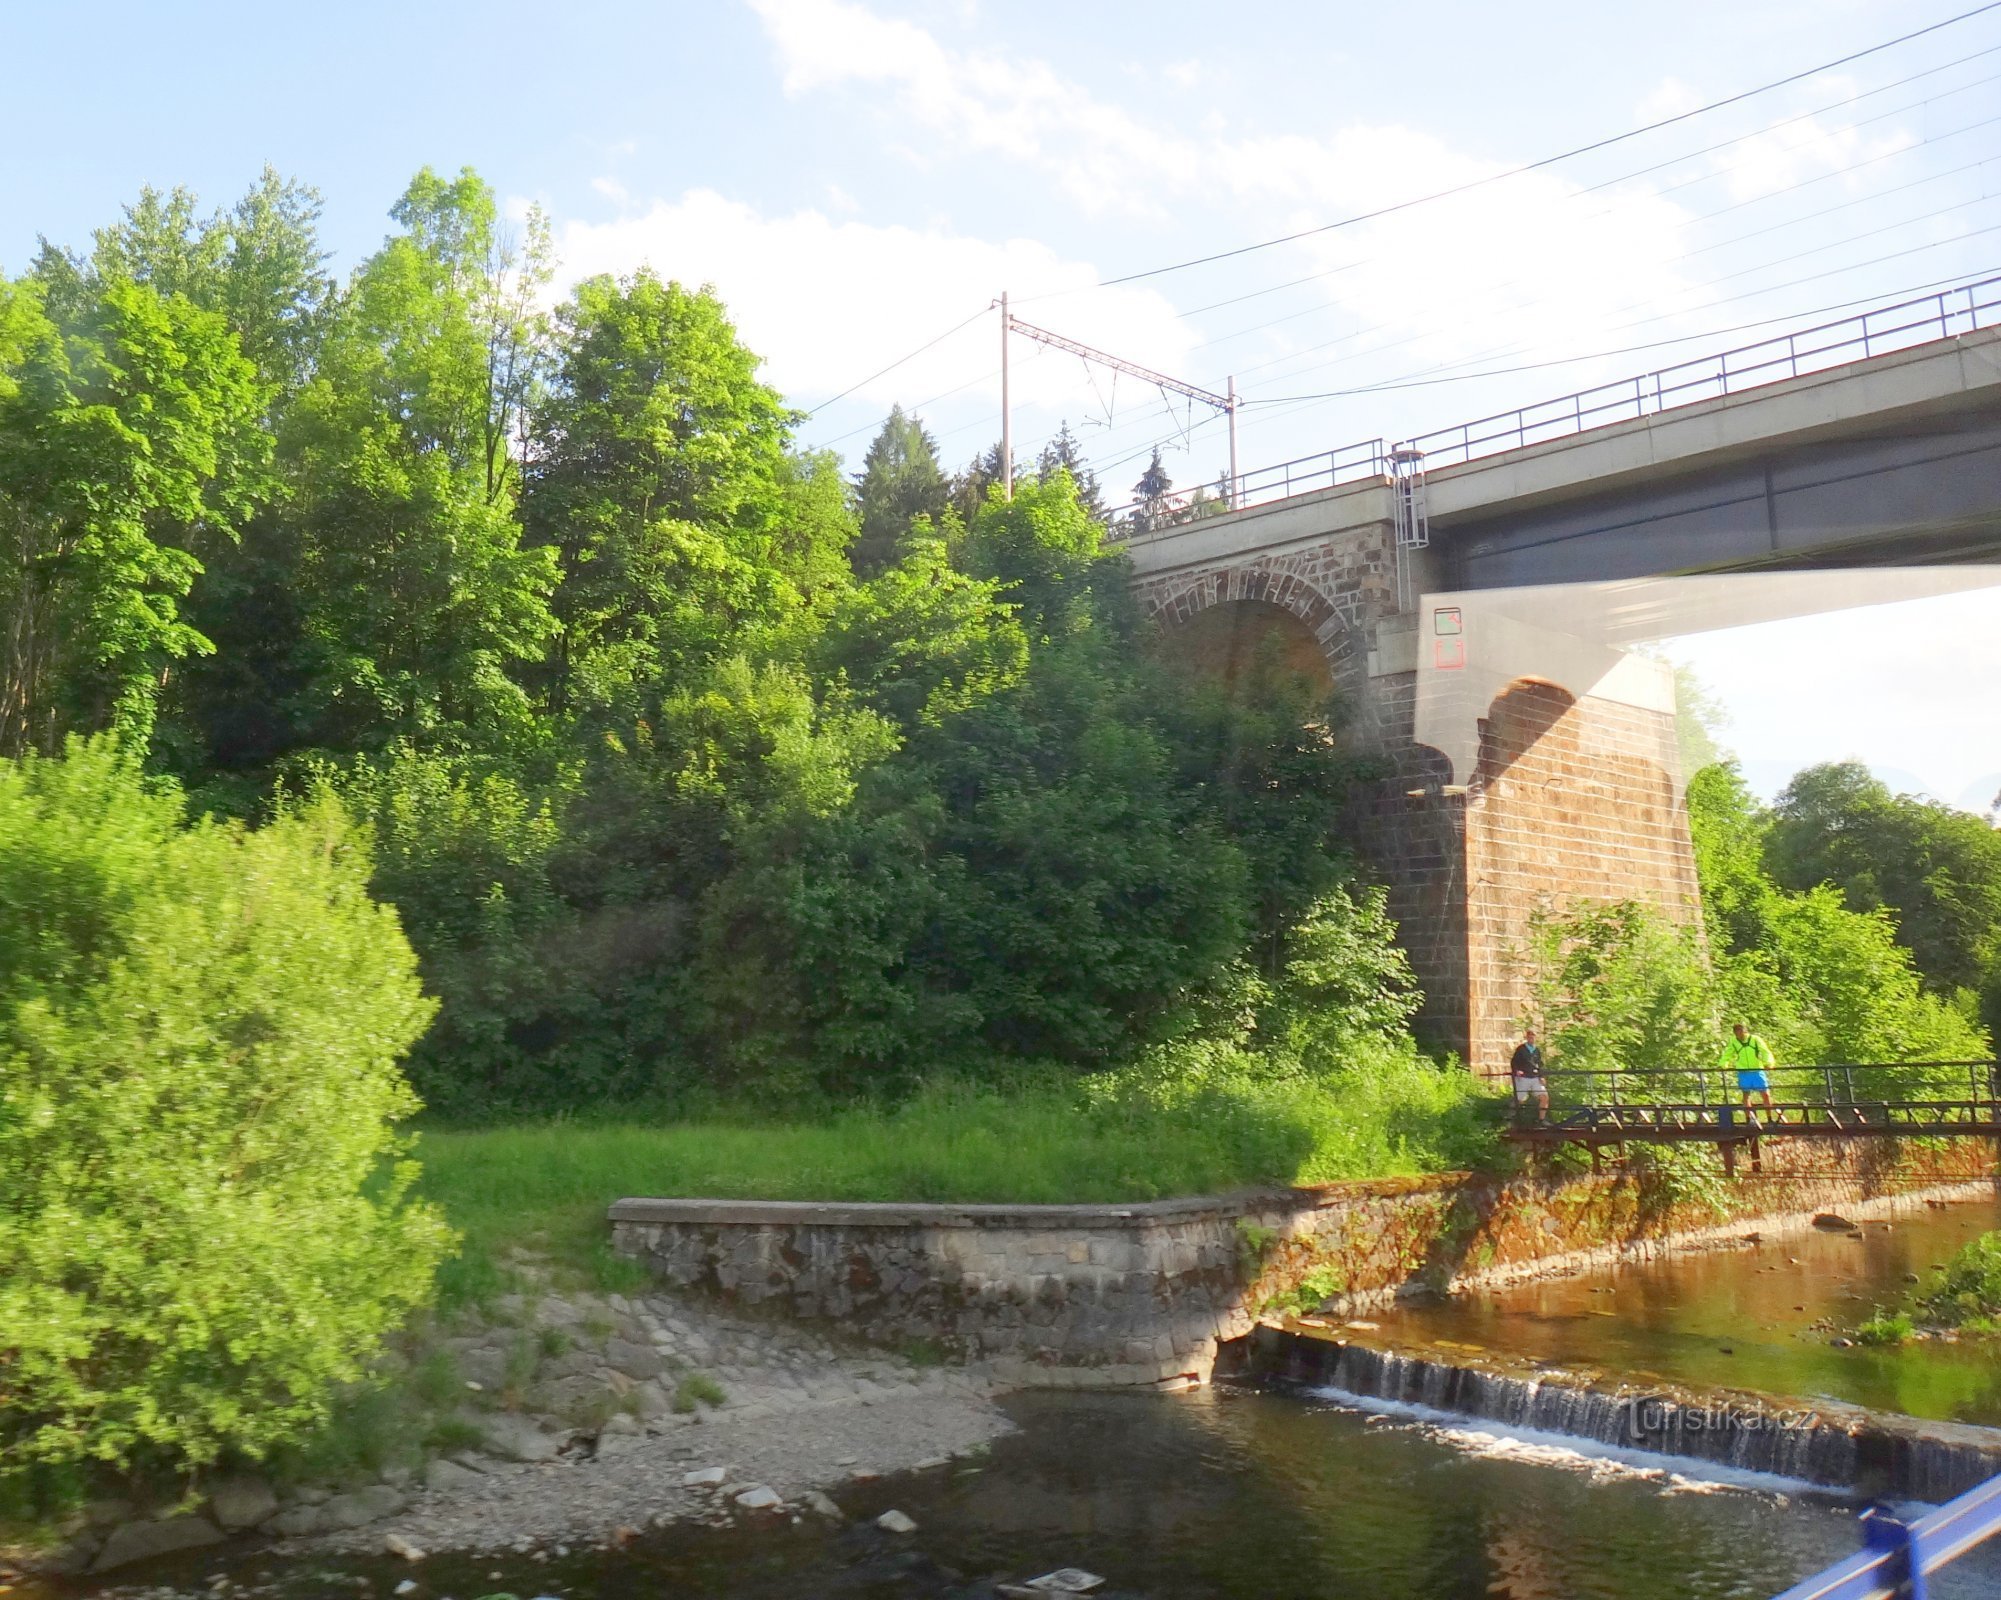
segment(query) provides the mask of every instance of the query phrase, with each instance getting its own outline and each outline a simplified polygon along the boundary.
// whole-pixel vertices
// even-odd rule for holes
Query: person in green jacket
[[[1746,1023],[1740,1020],[1733,1025],[1733,1038],[1725,1043],[1720,1065],[1734,1073],[1748,1120],[1753,1094],[1761,1096],[1766,1113],[1772,1116],[1774,1109],[1768,1073],[1775,1065],[1774,1053],[1763,1039],[1750,1031]]]

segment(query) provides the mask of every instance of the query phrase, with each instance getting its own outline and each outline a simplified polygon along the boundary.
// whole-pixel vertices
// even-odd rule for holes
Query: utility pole
[[[1230,490],[1227,503],[1234,509],[1239,499],[1239,471],[1237,437],[1237,395],[1233,376],[1227,380],[1226,387]]]
[[[1001,478],[1005,500],[1012,501],[1012,464],[1009,353],[1011,322],[1007,292],[1003,290],[999,302],[1001,314]]]

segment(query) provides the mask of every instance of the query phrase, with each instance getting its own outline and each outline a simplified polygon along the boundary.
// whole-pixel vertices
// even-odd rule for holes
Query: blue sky
[[[569,274],[637,267],[716,284],[777,385],[815,412],[803,438],[857,455],[889,403],[918,404],[954,464],[996,437],[995,324],[979,311],[1004,287],[1032,320],[1215,389],[1233,375],[1248,398],[1241,448],[1246,468],[1373,436],[1400,437],[1730,346],[1857,301],[2001,269],[2001,9],[1615,147],[1440,202],[1221,263],[1105,289],[1103,280],[1330,221],[1493,173],[1788,75],[1969,8],[1944,2],[1435,5],[1431,7],[750,0],[741,4],[359,4],[15,5],[6,28],[14,125],[41,133],[0,171],[0,271],[25,266],[39,234],[78,244],[144,184],[187,184],[212,204],[233,199],[266,161],[321,188],[337,266],[350,267],[382,238],[388,207],[414,168],[476,166],[517,212],[532,201],[550,211]],[[1862,710],[1809,683],[1790,702],[1709,646],[1704,665],[1738,713],[1738,742],[1818,728],[1814,748],[1902,769],[1949,798],[2001,764],[2001,716],[1909,749],[1908,701],[1938,684],[1875,688]],[[1184,485],[1223,470],[1222,429],[1063,356],[1018,351],[1016,440],[1028,450],[1067,418],[1114,492],[1126,490],[1155,442]],[[2001,704],[2001,612],[1988,611],[1968,671]],[[869,374],[969,316],[969,325],[881,379]],[[1421,381],[1423,385],[1279,405],[1282,397]]]

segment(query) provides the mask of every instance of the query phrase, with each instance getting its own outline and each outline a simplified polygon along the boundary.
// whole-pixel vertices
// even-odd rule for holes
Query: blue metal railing
[[[1909,1524],[1876,1509],[1863,1514],[1866,1549],[1783,1592],[1776,1600],[1928,1600],[1928,1576],[2001,1530],[2001,1479],[1996,1477]]]

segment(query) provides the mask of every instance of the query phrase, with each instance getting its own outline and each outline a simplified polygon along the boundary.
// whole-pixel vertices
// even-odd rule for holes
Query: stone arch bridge
[[[1352,718],[1346,736],[1389,773],[1360,798],[1356,840],[1384,878],[1427,999],[1419,1027],[1482,1073],[1502,1073],[1529,995],[1521,953],[1535,907],[1586,899],[1636,898],[1687,922],[1701,917],[1677,748],[1672,672],[1630,647],[1679,634],[2001,582],[2001,497],[2001,330],[1979,328],[1971,331],[1736,390],[1651,408],[1636,379],[1626,418],[1523,444],[1537,426],[1519,413],[1496,452],[1436,467],[1412,483],[1412,461],[1377,458],[1347,480],[1333,457],[1321,487],[1246,506],[1256,473],[1237,486],[1239,510],[1127,531],[1136,594],[1164,630],[1163,647],[1232,673],[1263,640],[1330,677]]]

